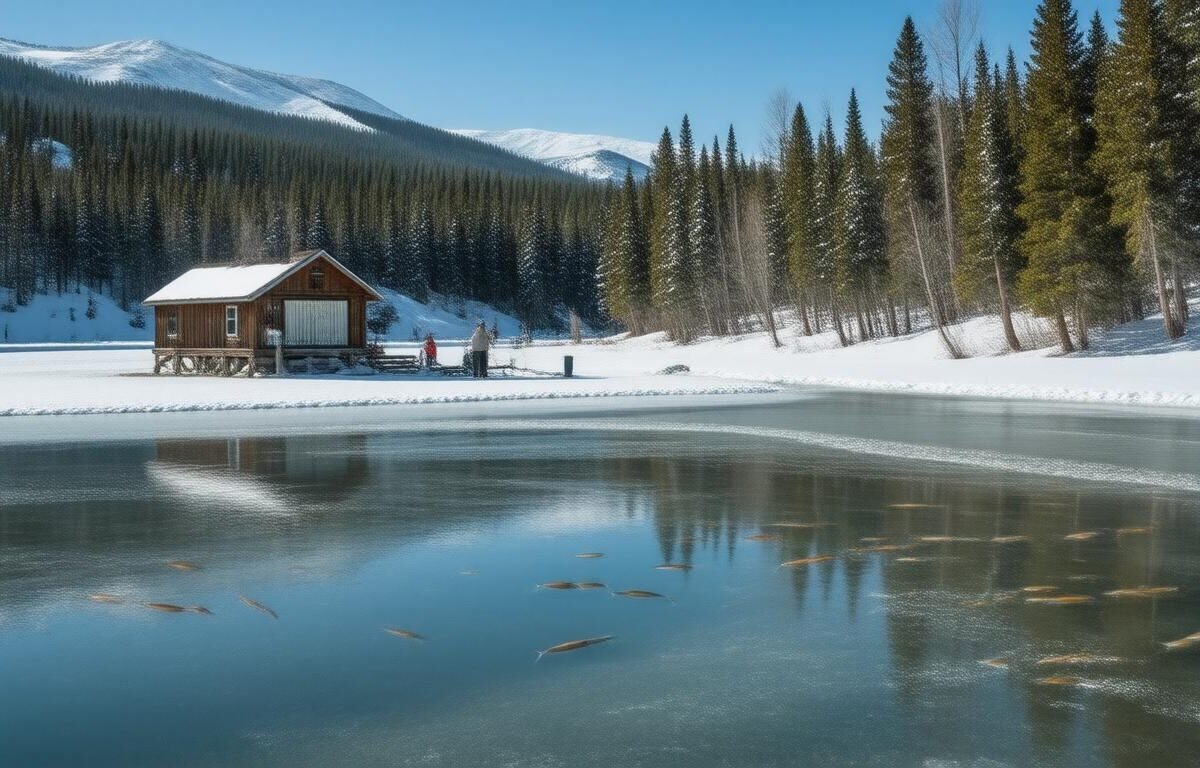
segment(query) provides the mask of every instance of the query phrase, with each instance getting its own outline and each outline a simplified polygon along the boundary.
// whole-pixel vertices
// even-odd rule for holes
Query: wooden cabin
[[[297,253],[286,263],[209,266],[189,270],[146,299],[144,303],[155,308],[154,373],[252,375],[260,371],[275,371],[275,339],[282,340],[285,362],[301,358],[308,364],[339,359],[346,362],[364,357],[367,346],[367,303],[383,299],[374,289],[322,249]]]

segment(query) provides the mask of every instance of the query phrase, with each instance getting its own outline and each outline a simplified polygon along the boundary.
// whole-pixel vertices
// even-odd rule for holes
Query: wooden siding
[[[284,317],[283,301],[287,299],[341,299],[347,301],[348,323],[348,347],[364,349],[367,343],[366,306],[371,294],[322,256],[254,301],[234,304],[239,310],[237,336],[227,336],[225,332],[225,302],[206,304],[164,304],[155,308],[155,346],[164,349],[268,349],[267,328],[274,327],[283,330]],[[310,273],[315,268],[323,269],[325,276],[323,290],[310,288]],[[167,336],[168,317],[173,314],[179,319],[178,336]]]
[[[233,348],[243,349],[252,346],[249,340],[255,322],[253,305],[248,303],[232,304],[239,308],[238,323],[238,335],[226,336],[225,314],[227,303],[208,304],[160,305],[155,312],[155,345],[161,348],[201,348],[210,349]],[[167,335],[168,319],[173,315],[178,319],[178,335],[171,338]]]

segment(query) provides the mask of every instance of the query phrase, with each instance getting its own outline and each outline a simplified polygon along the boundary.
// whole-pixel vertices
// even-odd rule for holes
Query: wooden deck
[[[275,373],[275,348],[191,348],[157,347],[153,349],[154,361],[153,374],[231,376],[253,376],[259,373]],[[349,347],[284,347],[284,364],[290,370],[300,368],[304,372],[319,372],[333,370],[334,364],[360,360],[366,357],[366,349]]]

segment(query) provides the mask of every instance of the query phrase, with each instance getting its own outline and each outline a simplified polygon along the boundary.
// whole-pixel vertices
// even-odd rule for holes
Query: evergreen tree
[[[788,257],[788,239],[783,198],[779,175],[771,164],[765,164],[758,170],[761,177],[761,189],[759,193],[765,200],[765,210],[764,223],[766,231],[767,254],[769,273],[770,300],[773,307],[778,297],[788,295],[789,274]]]
[[[811,268],[813,282],[825,291],[832,322],[843,345],[849,343],[842,324],[841,310],[836,289],[838,216],[837,203],[840,184],[842,158],[830,117],[827,112],[823,128],[818,137],[815,156],[814,189],[814,202],[811,214],[814,252]]]
[[[807,294],[811,290],[815,253],[811,214],[814,204],[814,174],[815,152],[812,135],[803,106],[797,103],[784,147],[781,187],[784,211],[784,221],[787,232],[789,273],[793,283],[804,335],[812,335],[812,326],[809,320]]]
[[[974,104],[965,141],[964,166],[959,188],[959,206],[964,252],[955,277],[962,297],[973,300],[983,292],[994,293],[1009,349],[1019,351],[1020,345],[1012,322],[1010,299],[1016,275],[1022,265],[1015,245],[1021,229],[1016,207],[1019,200],[1016,158],[1013,139],[1009,131],[1011,120],[1007,104],[1006,85],[998,70],[991,74],[985,47],[981,41],[975,57]]]
[[[1098,94],[1096,121],[1099,146],[1095,159],[1107,179],[1113,199],[1112,214],[1114,222],[1125,228],[1127,252],[1149,273],[1157,296],[1167,338],[1173,339],[1183,334],[1185,317],[1170,300],[1169,283],[1180,297],[1184,289],[1170,263],[1169,248],[1175,223],[1180,219],[1178,208],[1184,186],[1178,171],[1191,139],[1185,132],[1188,128],[1177,97],[1183,87],[1172,67],[1160,6],[1153,0],[1121,0],[1119,21],[1119,38],[1104,71],[1103,87]]]
[[[324,249],[328,251],[334,250],[332,237],[329,230],[328,215],[323,197],[318,196],[312,206],[308,229],[305,235],[304,244],[304,249]]]
[[[518,254],[518,290],[516,306],[517,316],[529,330],[547,327],[552,316],[545,291],[545,275],[542,268],[547,246],[547,230],[544,210],[538,200],[527,210],[521,230]]]
[[[856,93],[852,90],[849,99],[844,147],[835,202],[834,222],[834,281],[836,289],[853,304],[858,321],[861,338],[870,335],[867,308],[875,288],[884,277],[887,269],[882,196],[875,153],[865,133]]]
[[[271,214],[263,236],[263,241],[260,251],[260,260],[264,262],[277,262],[286,261],[292,249],[290,241],[286,216],[282,208],[277,208]]]
[[[397,269],[397,283],[400,290],[421,302],[427,301],[430,288],[429,275],[427,267],[429,255],[433,247],[432,216],[427,206],[419,205],[409,220],[409,226],[402,260]]]
[[[133,297],[125,296],[122,308],[128,307],[131,299],[138,301],[150,291],[152,286],[164,284],[170,275],[177,271],[165,259],[165,245],[163,223],[158,197],[154,190],[147,184],[143,189],[136,212],[132,230],[133,253],[131,266],[132,270],[126,279],[134,289]]]
[[[671,249],[672,245],[670,216],[671,204],[676,188],[676,154],[669,128],[664,127],[657,148],[652,157],[648,181],[653,208],[650,218],[650,271],[653,302],[656,309],[661,311],[669,291],[670,281],[668,266],[671,262]]]
[[[1007,53],[1003,85],[1003,102],[1005,113],[1007,131],[1012,140],[1014,155],[1019,167],[1025,120],[1025,102],[1023,88],[1014,53],[1010,46]]]
[[[1032,38],[1033,54],[1026,85],[1027,107],[1020,172],[1022,200],[1018,209],[1025,227],[1018,245],[1028,264],[1018,280],[1020,292],[1032,309],[1053,319],[1064,352],[1075,349],[1064,317],[1068,311],[1078,311],[1087,301],[1087,287],[1098,282],[1097,267],[1088,248],[1088,230],[1093,225],[1086,196],[1088,151],[1085,120],[1085,95],[1081,81],[1083,51],[1075,13],[1068,0],[1043,0],[1038,7]],[[1086,331],[1086,324],[1077,324],[1077,332]]]
[[[718,215],[714,203],[711,178],[713,174],[707,147],[702,146],[697,170],[696,191],[690,216],[690,226],[689,241],[692,251],[691,259],[698,298],[710,333],[716,334],[721,332],[721,323],[717,320],[721,311],[718,301],[720,289],[718,260],[721,256],[720,252]]]
[[[944,277],[939,273],[933,256],[934,240],[931,236],[938,208],[937,177],[931,145],[934,134],[932,123],[933,87],[928,77],[926,54],[910,16],[905,20],[889,67],[886,116],[881,143],[889,247],[893,253],[892,261],[909,264],[924,292],[931,318],[947,351],[956,358],[962,354],[944,330],[947,314],[947,292]]]
[[[1184,127],[1176,140],[1180,142],[1178,177],[1181,188],[1178,208],[1179,216],[1178,228],[1181,234],[1180,261],[1194,269],[1200,261],[1200,0],[1165,0],[1166,26],[1172,53],[1171,64],[1175,69],[1173,75],[1182,82],[1179,109]],[[1182,305],[1185,318],[1187,305],[1185,301]]]
[[[379,279],[382,285],[394,289],[399,287],[401,279],[401,271],[404,267],[406,257],[407,243],[405,231],[405,224],[400,210],[397,205],[393,204],[388,206],[384,221],[384,235],[382,245],[382,271]]]
[[[655,215],[652,219],[651,242],[651,278],[654,305],[670,333],[676,338],[686,340],[690,334],[692,304],[690,294],[688,227],[688,204],[687,197],[688,179],[694,172],[681,167],[680,156],[676,154],[669,129],[665,128],[654,156],[650,175],[653,192],[653,203]]]

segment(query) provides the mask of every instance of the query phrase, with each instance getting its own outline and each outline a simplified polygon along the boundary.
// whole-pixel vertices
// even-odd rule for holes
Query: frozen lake
[[[634,410],[501,403],[486,411],[428,406],[206,414],[11,418],[0,436],[0,765],[58,765],[791,766],[1188,766],[1200,749],[1200,642],[1163,645],[1200,631],[1200,419],[1190,414],[816,391],[754,402],[706,397],[703,408],[643,399]],[[562,642],[612,635],[609,641],[535,661],[537,652]],[[537,589],[552,581],[603,583],[604,589]],[[153,611],[147,602],[206,607],[211,613]],[[648,590],[670,599],[609,596],[628,589]],[[388,627],[419,633],[424,641],[388,634]],[[1164,586],[1158,593],[1105,593]]]

